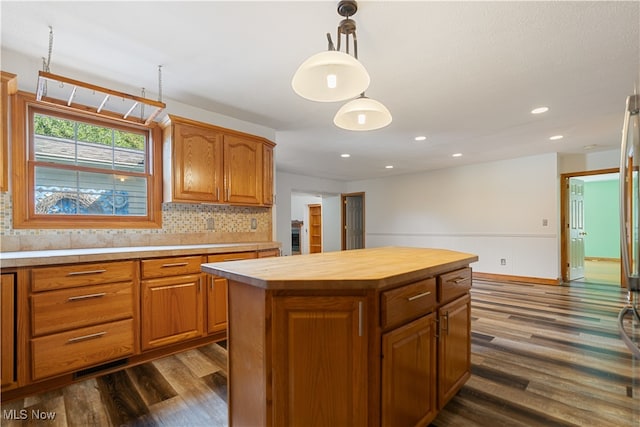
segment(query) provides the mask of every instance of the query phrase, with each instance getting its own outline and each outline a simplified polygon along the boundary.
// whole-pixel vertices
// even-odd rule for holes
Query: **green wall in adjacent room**
[[[620,258],[619,181],[615,180],[584,182],[584,216],[586,236],[585,241],[585,257],[614,258]]]

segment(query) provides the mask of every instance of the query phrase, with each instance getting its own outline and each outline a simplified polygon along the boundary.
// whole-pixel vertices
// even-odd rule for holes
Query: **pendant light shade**
[[[390,124],[393,119],[388,109],[381,103],[375,100],[368,98],[363,94],[358,98],[347,103],[339,109],[334,118],[334,124],[339,127],[347,130],[358,131],[363,131],[379,129]]]
[[[337,50],[330,50],[313,55],[301,64],[294,75],[292,82],[292,88],[299,95],[309,100],[321,102],[335,102],[353,98],[367,89],[370,82],[369,74],[361,63],[355,57]]]

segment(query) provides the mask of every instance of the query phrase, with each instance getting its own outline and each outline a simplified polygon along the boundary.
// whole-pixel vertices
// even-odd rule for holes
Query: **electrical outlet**
[[[505,258],[501,258],[500,261],[500,265],[505,266],[506,264],[506,260]]]
[[[211,218],[207,218],[206,223],[206,229],[209,230],[214,230],[215,226],[214,218],[212,216]]]
[[[256,218],[252,218],[251,221],[251,230],[254,231],[257,229],[257,220]]]
[[[542,226],[546,227],[547,225],[548,227],[548,219],[544,218],[546,219],[542,219]]]

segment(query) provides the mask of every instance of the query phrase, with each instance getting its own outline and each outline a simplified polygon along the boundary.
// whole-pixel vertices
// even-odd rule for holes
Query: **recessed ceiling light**
[[[388,165],[384,167],[387,169],[392,169],[395,167],[392,165]]]
[[[453,157],[462,157],[462,153],[456,153],[451,156]]]
[[[549,137],[549,139],[553,141],[563,139],[563,135],[556,135]]]
[[[426,136],[417,136],[413,139],[416,141],[422,141],[426,140]]]
[[[587,145],[583,146],[583,149],[586,150],[591,150],[597,147],[597,145],[595,144],[590,144],[592,145]]]
[[[544,107],[544,106],[542,107],[538,107],[531,110],[531,114],[539,114],[547,112],[549,109],[549,107]]]
[[[342,158],[349,158],[351,155],[347,153],[344,153],[340,155]]]

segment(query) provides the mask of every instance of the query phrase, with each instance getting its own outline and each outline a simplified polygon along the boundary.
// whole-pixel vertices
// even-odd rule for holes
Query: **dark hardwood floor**
[[[617,315],[626,300],[626,294],[617,287],[585,283],[559,287],[525,284],[509,284],[475,280],[472,292],[472,375],[469,381],[433,422],[433,426],[640,426],[640,361],[633,358],[618,336]],[[56,415],[46,426],[227,426],[226,400],[226,348],[213,344],[95,379],[91,379],[57,390],[2,404],[2,426],[44,425],[36,416]],[[26,420],[9,419],[19,417],[26,414]]]

